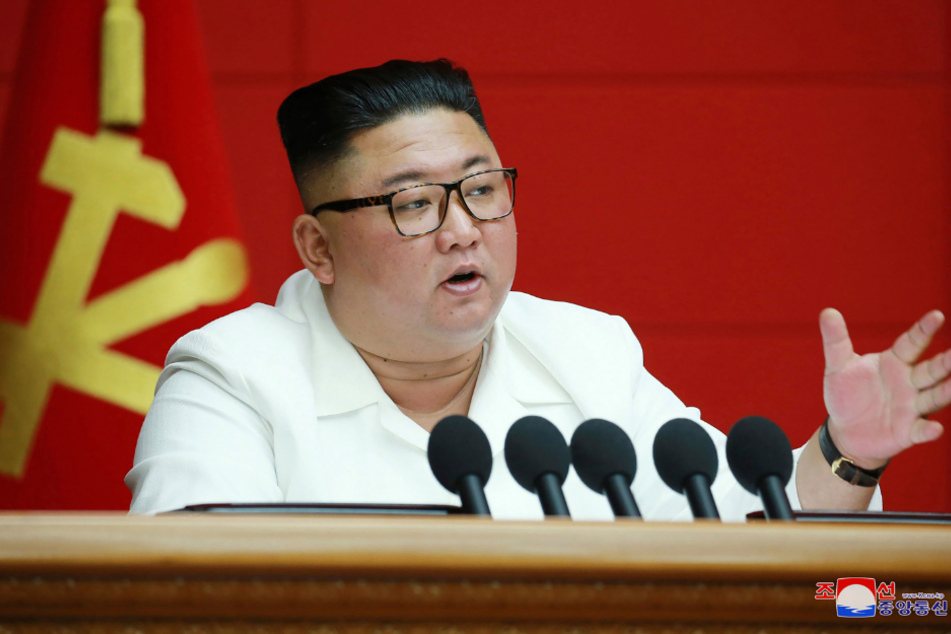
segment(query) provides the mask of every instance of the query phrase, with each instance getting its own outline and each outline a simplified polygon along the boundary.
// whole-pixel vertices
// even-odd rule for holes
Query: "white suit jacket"
[[[458,497],[442,488],[431,473],[426,454],[428,433],[398,410],[352,345],[338,332],[325,306],[318,282],[303,270],[285,281],[274,307],[258,304],[227,316],[181,338],[170,351],[139,438],[133,467],[125,479],[133,494],[132,512],[158,512],[199,503],[273,502],[315,502],[459,504]],[[504,462],[504,439],[510,424],[529,413],[549,418],[569,440],[575,428],[587,418],[602,418],[619,424],[633,438],[639,466],[632,489],[642,513],[647,520],[691,519],[686,500],[662,483],[652,463],[652,442],[657,429],[671,418],[684,417],[699,421],[699,411],[687,407],[643,368],[641,347],[624,319],[570,304],[548,301],[513,291],[508,297],[488,339],[469,414],[486,432],[494,454],[494,467],[485,491],[494,517],[509,519],[542,518],[537,498],[514,482]],[[720,453],[720,470],[712,489],[723,519],[741,520],[747,512],[761,508],[758,499],[741,488],[729,472],[724,453],[725,437],[704,422]],[[563,488],[574,519],[612,519],[608,500],[584,486],[572,469]],[[787,490],[794,508],[798,506],[794,475]]]

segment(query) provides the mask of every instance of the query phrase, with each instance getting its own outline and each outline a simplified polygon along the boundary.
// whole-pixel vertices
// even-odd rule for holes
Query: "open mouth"
[[[469,270],[462,268],[459,272],[446,279],[440,287],[454,295],[462,297],[471,295],[478,292],[483,286],[482,281],[482,276],[477,267]]]
[[[466,283],[472,281],[476,277],[476,273],[472,272],[462,273],[454,275],[447,280],[447,283],[452,284],[461,284]]]

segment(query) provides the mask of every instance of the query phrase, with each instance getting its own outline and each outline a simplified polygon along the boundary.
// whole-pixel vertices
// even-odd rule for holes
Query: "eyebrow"
[[[406,183],[419,183],[425,180],[427,173],[417,170],[411,170],[400,172],[386,179],[381,183],[384,188],[394,187]],[[460,167],[461,171],[465,172],[478,165],[488,165],[492,163],[487,155],[477,155],[470,158],[463,162]]]

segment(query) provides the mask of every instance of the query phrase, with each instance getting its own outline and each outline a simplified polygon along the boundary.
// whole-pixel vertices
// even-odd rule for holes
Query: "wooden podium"
[[[434,518],[206,515],[202,514],[134,517],[112,514],[0,514],[0,632],[321,632],[446,632],[662,632],[951,631],[951,617],[909,615],[850,619],[836,617],[835,601],[815,599],[817,584],[843,577],[869,577],[896,584],[897,599],[910,592],[939,592],[951,598],[951,531],[948,527],[840,524],[724,524],[709,522],[678,524],[625,521],[598,524],[566,521],[506,522],[460,517]]]

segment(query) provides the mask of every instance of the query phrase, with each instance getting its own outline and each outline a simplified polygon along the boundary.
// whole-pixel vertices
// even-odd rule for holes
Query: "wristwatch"
[[[865,469],[856,465],[849,459],[843,456],[833,442],[828,429],[828,417],[820,428],[819,437],[819,445],[823,455],[830,466],[832,471],[835,475],[853,485],[867,487],[873,487],[877,485],[882,474],[887,466],[888,462],[875,470]]]

